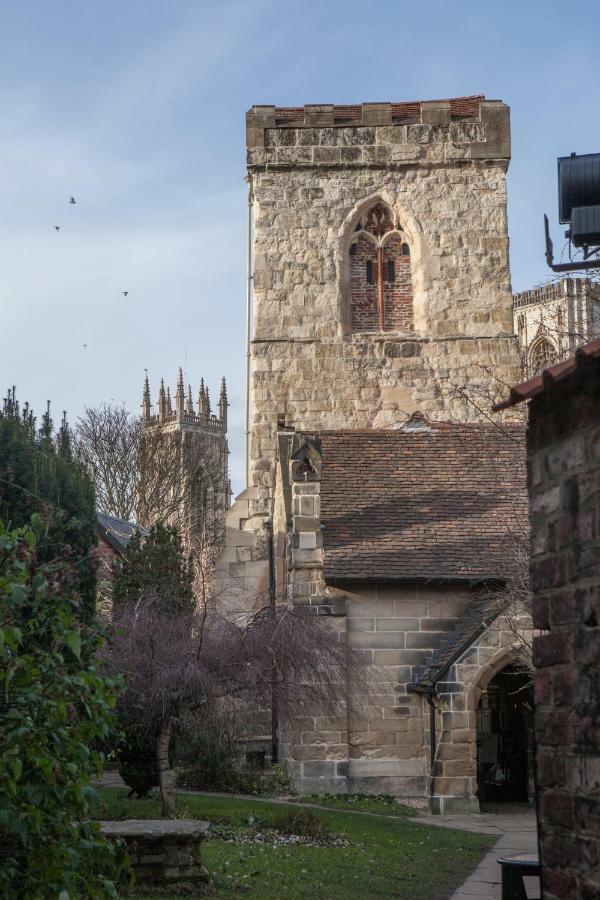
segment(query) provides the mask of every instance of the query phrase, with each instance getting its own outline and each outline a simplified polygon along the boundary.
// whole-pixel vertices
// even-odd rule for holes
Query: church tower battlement
[[[194,403],[191,385],[185,387],[183,371],[180,367],[173,402],[170,389],[161,378],[155,414],[152,408],[149,378],[145,377],[142,401],[142,445],[144,454],[147,486],[144,511],[140,518],[146,526],[158,521],[178,526],[188,550],[205,539],[207,527],[210,541],[218,540],[224,526],[224,518],[230,502],[230,491],[228,469],[227,410],[229,405],[225,377],[221,383],[218,404],[218,415],[212,412],[208,386],[201,380],[196,407]]]
[[[479,95],[440,101],[292,107],[253,106],[247,114],[247,167],[254,211],[254,310],[251,355],[251,487],[259,493],[251,505],[256,516],[266,515],[273,488],[277,420],[300,430],[396,428],[418,409],[434,420],[475,421],[519,374],[519,355],[513,328],[506,208],[506,173],[510,157],[509,108],[503,103]]]
[[[194,405],[191,384],[185,391],[183,371],[180,367],[176,387],[175,404],[172,403],[169,387],[165,388],[164,379],[161,380],[158,396],[157,413],[152,415],[152,407],[149,380],[147,375],[144,384],[142,406],[142,421],[145,429],[156,425],[167,426],[188,426],[213,433],[215,431],[227,432],[227,409],[229,405],[225,378],[222,379],[218,404],[219,414],[212,414],[208,387],[201,378],[197,404],[197,413]]]

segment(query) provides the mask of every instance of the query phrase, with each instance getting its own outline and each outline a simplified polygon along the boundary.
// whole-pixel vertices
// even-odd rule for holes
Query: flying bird
[[[60,230],[61,226],[57,225],[53,225],[54,229],[58,232]]]
[[[129,292],[130,291],[124,291],[122,292],[125,297],[127,297]]]
[[[83,347],[86,348],[87,348],[87,344],[83,344]]]
[[[70,196],[69,204],[73,205],[76,204],[76,201],[74,197],[72,196]]]

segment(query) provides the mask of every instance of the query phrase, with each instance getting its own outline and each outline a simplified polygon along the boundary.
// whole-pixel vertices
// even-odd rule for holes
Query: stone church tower
[[[299,791],[385,793],[426,798],[437,812],[478,808],[478,790],[506,766],[510,736],[489,733],[494,716],[481,714],[480,700],[493,680],[494,703],[505,703],[512,672],[510,638],[498,619],[498,610],[481,604],[481,585],[506,583],[506,535],[526,517],[523,433],[517,423],[500,429],[490,422],[492,406],[520,376],[520,355],[513,326],[506,211],[506,173],[510,156],[509,109],[504,103],[477,96],[442,101],[286,108],[255,106],[247,113],[248,178],[254,205],[254,330],[251,348],[251,481],[227,513],[226,546],[217,566],[223,609],[230,613],[263,606],[270,586],[279,602],[310,608],[370,660],[376,673],[368,715],[354,722],[351,715],[326,723],[308,712],[279,737],[290,775]],[[526,790],[526,758],[507,780],[515,796]],[[275,566],[268,566],[266,537],[273,527]],[[482,740],[490,751],[482,763],[477,749]],[[514,718],[512,735],[521,734],[523,722]]]
[[[503,103],[476,96],[446,101],[406,103],[367,103],[349,106],[309,105],[299,108],[253,107],[247,114],[248,172],[254,199],[254,331],[252,347],[252,404],[251,485],[260,489],[260,501],[272,494],[277,419],[300,429],[396,428],[417,408],[433,419],[478,420],[481,405],[501,396],[503,385],[519,378],[519,360],[513,330],[506,210],[506,172],[510,156],[509,108]],[[259,514],[268,512],[261,501],[250,506]]]
[[[149,379],[145,378],[142,406],[143,449],[144,459],[142,469],[145,485],[143,496],[143,510],[138,510],[138,520],[148,527],[157,521],[177,526],[188,549],[221,540],[229,498],[227,425],[228,400],[225,379],[222,380],[218,404],[218,415],[212,412],[208,388],[202,378],[196,407],[190,385],[185,389],[183,372],[180,367],[173,404],[170,390],[161,379],[156,415],[152,413]]]

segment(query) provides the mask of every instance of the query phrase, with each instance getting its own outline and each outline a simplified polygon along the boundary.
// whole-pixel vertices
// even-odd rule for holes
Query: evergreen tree
[[[115,581],[113,599],[116,606],[123,606],[135,603],[141,598],[153,601],[166,611],[181,612],[191,611],[194,605],[192,589],[192,573],[191,566],[185,558],[181,538],[177,529],[156,523],[144,539],[137,531],[129,542]]]
[[[7,394],[0,412],[0,517],[12,528],[27,525],[33,513],[39,514],[44,526],[44,533],[39,542],[37,554],[40,563],[48,563],[58,558],[76,561],[79,578],[78,592],[81,598],[83,619],[89,621],[94,617],[96,585],[95,569],[92,551],[96,541],[96,523],[94,489],[92,483],[83,466],[72,459],[68,423],[64,414],[58,435],[55,440],[49,402],[43,416],[41,426],[37,431],[34,417],[27,403],[21,412],[14,388]]]

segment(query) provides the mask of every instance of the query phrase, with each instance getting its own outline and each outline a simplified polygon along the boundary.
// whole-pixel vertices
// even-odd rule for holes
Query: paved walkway
[[[537,834],[535,812],[526,807],[510,806],[505,812],[447,816],[427,815],[419,817],[419,822],[441,827],[455,828],[498,836],[498,841],[467,880],[462,884],[452,896],[451,900],[501,900],[501,870],[497,861],[499,857],[516,853],[529,852],[537,854]],[[525,882],[529,898],[540,898],[539,878],[526,878]]]
[[[501,900],[501,871],[497,859],[502,856],[523,852],[537,853],[537,836],[535,812],[524,805],[497,805],[498,812],[487,812],[480,814],[445,816],[422,814],[411,820],[423,824],[428,824],[438,827],[454,828],[497,836],[498,840],[469,878],[452,895],[451,900]],[[222,794],[211,792],[182,790],[178,792],[214,796],[234,797],[260,802],[289,804],[331,811],[328,807],[321,806],[317,803],[307,803],[290,799],[281,800],[252,796]],[[126,787],[117,772],[105,772],[100,783],[107,787]],[[539,879],[527,878],[526,883],[529,898],[540,898]],[[345,812],[382,818],[395,818],[384,814],[347,809]]]

